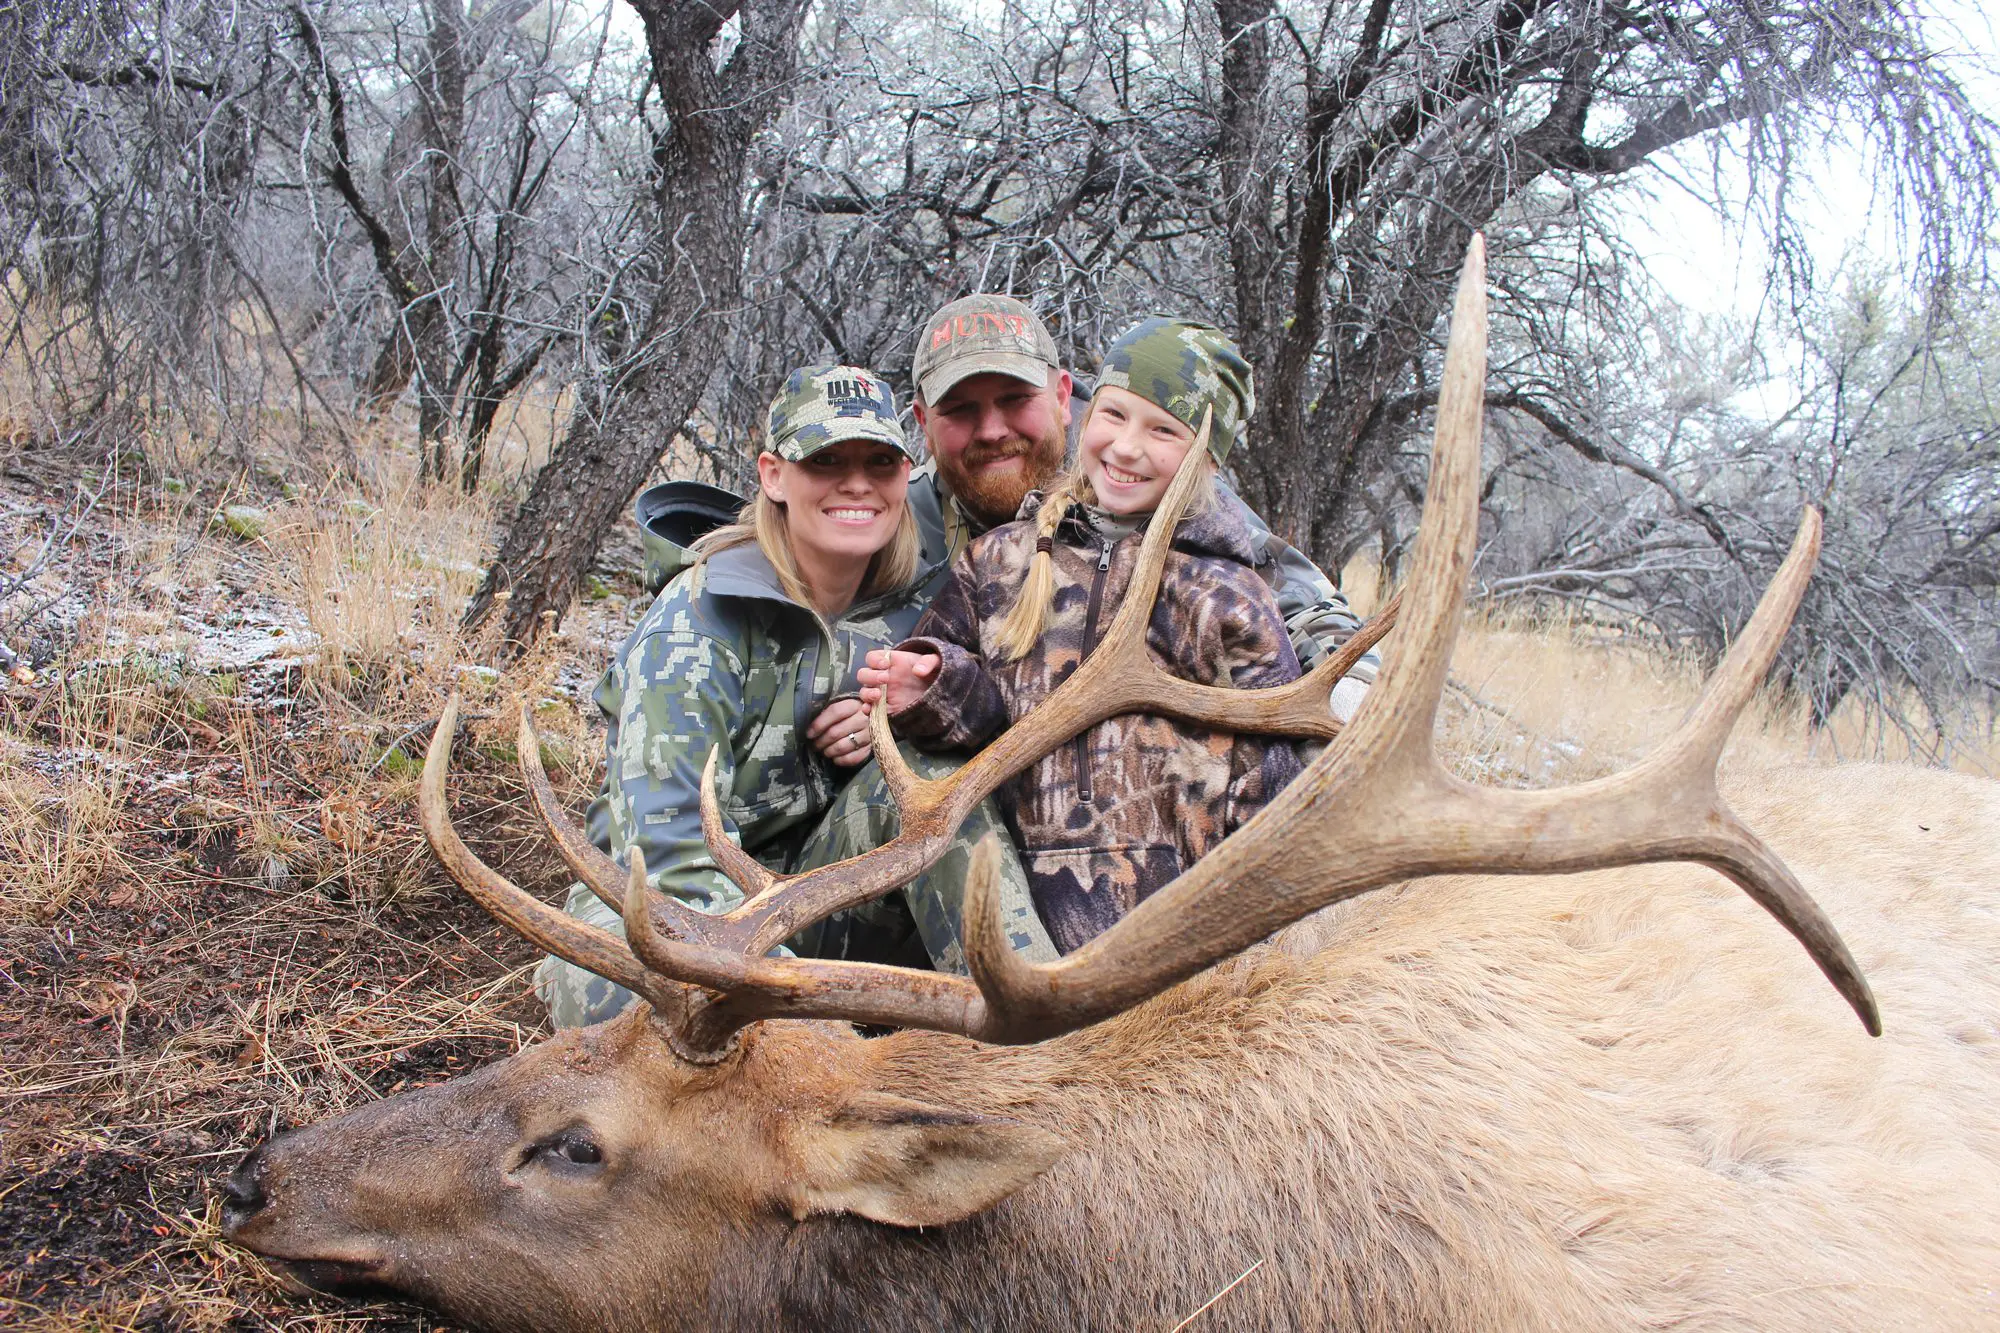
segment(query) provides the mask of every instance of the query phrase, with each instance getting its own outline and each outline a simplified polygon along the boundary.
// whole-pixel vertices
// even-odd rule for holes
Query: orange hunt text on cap
[[[1024,338],[1030,337],[1027,319],[1018,315],[1005,315],[995,312],[980,312],[969,315],[960,315],[942,322],[930,331],[930,345],[934,348],[944,346],[955,338],[961,338],[988,331],[1004,334],[1010,330],[1017,336]]]

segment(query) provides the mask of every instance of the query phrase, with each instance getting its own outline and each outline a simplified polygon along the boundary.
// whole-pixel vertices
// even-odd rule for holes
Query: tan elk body
[[[1718,875],[1674,865],[1556,878],[1440,878],[1336,907],[1124,1016],[1038,1045],[1002,1048],[920,1031],[863,1041],[825,1024],[764,1023],[729,1066],[698,1071],[673,1058],[643,1022],[565,1034],[472,1078],[393,1100],[283,1140],[266,1189],[310,1191],[321,1219],[279,1218],[243,1237],[267,1252],[382,1259],[388,1276],[482,1328],[1168,1329],[1251,1266],[1263,1262],[1190,1329],[1939,1329],[2000,1327],[2000,785],[1908,769],[1859,767],[1750,773],[1732,795],[1841,923],[1882,999],[1886,1036],[1869,1039],[1785,936]],[[1003,1203],[962,1223],[914,1232],[835,1214],[792,1220],[845,1105],[883,1094],[1042,1125],[1068,1147],[1056,1165]],[[600,1137],[612,1180],[566,1190],[555,1168],[516,1165],[528,1144],[577,1125]]]
[[[713,835],[715,853],[752,897],[730,917],[702,919],[629,886],[552,810],[552,829],[581,875],[625,904],[631,950],[529,898],[475,861],[450,828],[442,791],[456,709],[442,721],[426,773],[426,829],[460,883],[530,938],[637,989],[652,1003],[600,1029],[566,1033],[490,1069],[273,1140],[231,1178],[224,1217],[231,1235],[315,1286],[380,1285],[489,1329],[1175,1329],[1479,1329],[1992,1327],[2000,1317],[2000,786],[1946,775],[1877,768],[1755,773],[1723,805],[1711,774],[1731,721],[1771,658],[1810,570],[1813,521],[1707,696],[1660,752],[1631,771],[1563,793],[1486,793],[1448,779],[1429,756],[1430,727],[1471,548],[1483,318],[1476,242],[1455,319],[1431,490],[1399,646],[1369,702],[1300,780],[1236,837],[1093,943],[1045,969],[1020,964],[996,939],[990,883],[975,875],[966,916],[971,979],[761,956],[802,920],[885,890],[934,853],[972,787],[926,791],[899,777],[907,837],[848,866],[777,882]],[[1088,723],[1049,702],[1007,741],[1014,764]],[[1197,714],[1265,705],[1151,691],[1143,703]],[[1679,858],[1717,866],[1651,865],[1553,879],[1527,873]],[[908,1028],[865,1041],[844,1019]],[[1007,765],[968,766],[989,791]],[[1856,963],[1815,898],[1860,946]],[[1806,945],[1808,961],[1740,887]]]

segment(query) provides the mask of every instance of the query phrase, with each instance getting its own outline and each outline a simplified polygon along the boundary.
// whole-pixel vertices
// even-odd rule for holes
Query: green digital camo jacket
[[[1309,670],[1339,649],[1361,624],[1344,597],[1320,569],[1302,553],[1275,535],[1227,484],[1218,480],[1217,492],[1224,508],[1232,508],[1245,525],[1260,574],[1275,591],[1279,610],[1303,668]],[[922,535],[924,561],[937,567],[936,584],[940,588],[954,560],[985,528],[942,487],[932,460],[912,471],[908,496]],[[1379,658],[1371,651],[1350,672],[1348,678],[1372,683],[1379,666]]]
[[[655,886],[706,912],[729,911],[741,893],[713,864],[700,827],[700,778],[711,745],[719,745],[717,780],[725,822],[747,852],[782,870],[828,808],[848,772],[829,765],[804,738],[804,728],[831,700],[858,689],[855,672],[870,649],[889,647],[911,633],[924,603],[915,588],[860,602],[830,624],[782,594],[772,568],[753,544],[725,550],[698,569],[677,569],[685,554],[647,528],[649,573],[671,576],[598,685],[596,699],[607,720],[607,777],[587,820],[592,840],[607,851],[641,847]]]
[[[1101,932],[1204,855],[1265,805],[1300,771],[1297,754],[1288,740],[1224,732],[1146,714],[1129,714],[1100,723],[1008,783],[998,794],[1019,846],[1034,902],[1058,949],[1066,954]],[[1044,701],[1093,650],[1122,601],[1135,569],[1142,537],[1099,537],[1074,506],[1052,544],[1056,586],[1046,627],[1034,650],[1017,661],[996,661],[987,650],[1014,603],[1036,548],[1037,527],[1024,519],[974,539],[904,648],[937,654],[942,661],[931,684],[916,702],[892,716],[896,731],[928,749],[977,749]],[[1299,664],[1271,590],[1254,567],[1259,554],[1238,506],[1222,505],[1179,523],[1146,632],[1151,656],[1174,674],[1204,684],[1263,689],[1298,678]],[[1040,496],[1031,496],[1022,514],[1034,514]]]

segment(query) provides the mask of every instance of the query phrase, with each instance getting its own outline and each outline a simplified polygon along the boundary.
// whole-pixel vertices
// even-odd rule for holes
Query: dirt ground
[[[547,738],[543,756],[576,808],[596,779],[587,693],[593,668],[629,619],[638,589],[627,575],[600,573],[571,637],[504,673],[481,666],[446,614],[463,600],[491,519],[477,502],[446,512],[391,488],[330,488],[307,498],[279,475],[176,484],[153,467],[94,469],[30,445],[0,459],[0,591],[32,574],[0,615],[41,606],[10,643],[38,676],[0,685],[0,1247],[0,1324],[29,1330],[439,1328],[414,1310],[326,1303],[284,1292],[254,1259],[219,1239],[216,1181],[271,1132],[474,1068],[537,1038],[546,1020],[527,983],[536,955],[449,885],[418,835],[413,797],[427,726],[451,689],[465,689],[474,722],[460,739],[453,789],[458,826],[479,853],[532,891],[554,897],[567,880],[518,798],[511,734],[518,701],[531,702]],[[210,516],[238,501],[258,506],[267,523],[218,524]]]

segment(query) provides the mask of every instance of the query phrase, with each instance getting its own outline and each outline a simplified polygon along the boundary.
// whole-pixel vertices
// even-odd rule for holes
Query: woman
[[[700,777],[711,746],[719,746],[716,783],[726,823],[746,850],[773,867],[788,869],[832,802],[845,766],[866,757],[869,738],[865,713],[844,717],[839,734],[807,738],[806,727],[831,701],[856,689],[855,673],[868,650],[890,646],[910,634],[922,609],[918,532],[905,498],[912,458],[889,386],[864,370],[835,365],[794,371],[769,409],[757,495],[736,520],[694,542],[692,563],[663,588],[600,682],[596,696],[608,723],[606,786],[591,810],[590,833],[622,863],[632,846],[642,848],[654,886],[706,912],[728,911],[741,893],[712,863],[700,828]],[[536,986],[558,1027],[603,1021],[629,1004],[629,992],[551,958],[537,971]],[[618,914],[579,884],[568,897],[571,914],[623,934]]]

